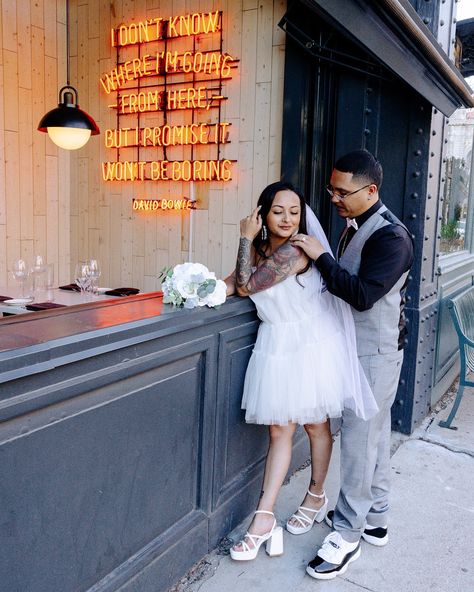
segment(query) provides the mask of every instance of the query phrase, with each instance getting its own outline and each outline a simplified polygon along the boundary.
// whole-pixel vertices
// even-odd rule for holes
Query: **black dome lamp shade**
[[[67,85],[61,88],[59,92],[59,102],[57,107],[44,115],[39,124],[37,129],[43,132],[47,132],[52,141],[59,147],[70,150],[78,149],[85,145],[91,136],[99,134],[99,128],[93,119],[84,111],[80,109],[77,103],[78,98],[78,94],[76,89],[70,85],[69,42],[69,0],[66,1],[67,61]]]
[[[38,126],[38,131],[47,132],[53,142],[57,145],[62,148],[71,150],[80,148],[86,144],[91,135],[95,135],[99,134],[99,128],[91,116],[81,109],[77,103],[77,91],[69,85],[62,88],[59,92],[59,103],[57,108],[53,109],[44,115]]]

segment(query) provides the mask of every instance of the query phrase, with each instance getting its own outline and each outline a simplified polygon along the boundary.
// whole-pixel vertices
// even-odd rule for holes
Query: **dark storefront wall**
[[[0,591],[5,592],[158,592],[165,591],[247,516],[258,501],[268,443],[266,427],[246,425],[240,405],[246,368],[259,324],[252,301],[233,297],[218,310],[201,308],[190,311],[164,309],[157,293],[147,293],[115,302],[93,303],[58,311],[20,315],[3,321],[0,354],[1,409],[0,414],[0,545]],[[295,439],[292,472],[309,457],[308,441],[301,427]],[[137,319],[113,325],[112,318]]]
[[[335,159],[348,151],[364,147],[377,155],[384,167],[384,182],[381,191],[381,199],[407,226],[415,238],[415,259],[409,283],[406,312],[410,330],[405,352],[405,360],[396,400],[392,412],[392,428],[409,434],[430,409],[438,308],[437,290],[436,225],[436,199],[429,201],[427,194],[428,179],[433,176],[432,167],[434,153],[430,153],[432,106],[426,99],[328,22],[318,13],[299,2],[290,8],[282,24],[287,32],[282,168],[283,176],[302,188],[310,204],[318,215],[334,247],[343,226],[324,191]]]

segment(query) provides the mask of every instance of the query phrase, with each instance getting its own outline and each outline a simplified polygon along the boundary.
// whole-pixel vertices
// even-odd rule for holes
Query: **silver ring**
[[[303,237],[301,238],[302,242],[305,242],[306,238],[307,237]]]

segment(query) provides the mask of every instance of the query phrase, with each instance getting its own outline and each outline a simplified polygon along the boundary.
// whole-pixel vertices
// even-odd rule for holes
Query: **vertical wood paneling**
[[[273,3],[273,45],[278,45],[285,46],[285,32],[277,25],[286,12],[287,2],[286,0],[275,0]]]
[[[72,279],[70,268],[71,252],[70,242],[71,232],[71,191],[70,184],[71,175],[70,173],[71,163],[69,155],[65,150],[59,152],[58,169],[59,173],[58,178],[58,237],[56,241],[51,241],[48,245],[47,257],[49,262],[55,262],[56,272],[55,278],[58,285],[69,283]]]
[[[239,219],[244,217],[250,213],[253,206],[257,202],[258,195],[254,195],[252,190],[253,180],[253,151],[254,147],[253,142],[239,142],[238,181],[238,211],[240,212]]]
[[[32,37],[31,41],[32,53],[32,121],[33,125],[32,136],[32,152],[34,207],[34,216],[44,216],[46,212],[46,180],[44,160],[45,159],[46,141],[51,142],[44,133],[37,132],[36,128],[39,122],[46,111],[45,104],[45,67],[44,44],[44,30],[38,26],[32,26],[31,31]],[[39,23],[43,24],[43,9],[41,2],[41,7]],[[31,12],[33,17],[34,11]]]
[[[21,225],[20,210],[18,206],[18,201],[20,196],[19,185],[20,174],[19,157],[18,133],[14,131],[5,130],[5,184],[8,189],[6,192],[6,216],[7,238],[7,256],[8,266],[15,259],[21,257]]]
[[[90,44],[97,28],[88,25],[88,53],[84,52],[84,63],[89,65],[88,102],[89,107],[96,103],[92,98],[98,87],[98,77],[115,66],[115,50],[110,51],[108,38],[110,27],[157,15],[166,17],[197,11],[224,9],[224,49],[241,60],[233,80],[225,83],[224,92],[229,98],[222,110],[223,120],[232,122],[230,133],[231,144],[222,146],[222,157],[235,159],[232,182],[227,184],[207,184],[196,188],[200,210],[194,213],[194,229],[193,252],[194,260],[203,262],[220,274],[227,273],[229,264],[233,265],[238,239],[238,220],[253,206],[271,171],[272,181],[279,176],[279,166],[282,94],[281,80],[273,81],[273,68],[278,76],[283,72],[283,52],[272,49],[275,38],[275,20],[281,18],[282,2],[275,6],[273,2],[166,0],[159,2],[122,0],[114,3],[115,16],[106,2],[88,3],[88,15],[106,25],[99,31],[99,44],[94,52],[90,52]],[[126,183],[105,185],[99,182],[99,189],[88,186],[88,212],[82,211],[80,218],[88,217],[88,229],[95,228],[94,200],[107,204],[110,192],[117,191],[121,194],[120,203],[121,213],[119,225],[111,202],[107,220],[107,206],[100,216],[99,228],[109,240],[110,274],[104,273],[102,280],[108,284],[117,285],[128,280],[138,281],[137,265],[143,270],[144,277],[138,287],[156,286],[156,277],[163,266],[176,264],[188,258],[189,242],[189,218],[170,212],[161,212],[154,215],[134,214],[131,209],[131,198],[138,193],[150,197],[177,197],[189,194],[189,183],[159,183],[155,186]],[[106,105],[111,99],[99,87],[98,97],[101,125],[103,129],[117,126],[113,115]],[[114,151],[106,150],[100,137],[100,160],[115,159]],[[172,123],[188,123],[189,113],[172,113]],[[173,148],[173,159],[188,157],[189,148]],[[209,48],[212,40],[203,36],[196,41],[200,51]],[[188,48],[188,40],[174,40],[172,49],[183,50]],[[199,158],[212,157],[212,148],[199,148]],[[91,71],[99,55],[99,70],[94,81]],[[78,74],[81,79],[81,45],[78,41]],[[156,158],[157,150],[142,151],[149,158]],[[78,25],[78,36],[84,33],[86,25]],[[134,56],[132,49],[122,53],[129,58]],[[101,252],[107,253],[107,244],[101,243]],[[93,183],[94,175],[92,170],[88,182]],[[80,193],[80,184],[71,189]],[[82,202],[86,197],[78,194],[77,199]],[[155,125],[160,125],[162,120],[157,116]],[[78,236],[86,229],[82,226]],[[92,158],[89,166],[95,166]],[[80,2],[84,8],[87,2]]]
[[[121,196],[121,220],[120,247],[118,251],[121,255],[120,270],[121,271],[119,285],[124,286],[132,286],[133,270],[133,225],[132,214],[128,194],[124,192]]]
[[[271,66],[272,62],[273,30],[273,4],[269,2],[260,2],[258,8],[257,37],[257,49],[256,82],[268,82],[271,80],[272,70]]]
[[[4,101],[4,114],[5,130],[18,132],[18,126],[19,99],[18,88],[18,54],[15,52],[4,50],[3,52],[4,64],[4,78],[7,83],[5,86]]]
[[[4,50],[9,50],[16,53],[18,49],[17,13],[17,2],[9,1],[4,0],[1,5],[2,15],[2,23],[3,27],[2,32],[2,46]],[[23,5],[24,1],[20,3]]]
[[[256,88],[255,120],[254,141],[254,168],[253,191],[254,195],[258,195],[268,183],[269,137],[270,139],[270,103],[271,83],[257,83]]]
[[[2,230],[2,236],[6,242],[6,207],[5,184],[5,140],[4,117],[4,67],[2,63],[0,66],[0,230]],[[4,261],[0,261],[0,272],[5,278],[5,271],[3,268],[2,263],[5,265]],[[0,243],[0,251],[3,247],[3,260],[6,252],[6,243],[2,246]]]
[[[44,28],[44,4],[45,0],[34,0],[30,2],[31,25],[34,27]]]
[[[114,188],[116,192],[111,194],[110,221],[110,230],[109,257],[108,261],[109,265],[109,275],[105,274],[104,281],[106,285],[110,284],[110,287],[119,287],[121,280],[122,253],[121,220],[121,203],[122,195],[118,192],[118,188]],[[110,278],[110,282],[106,281]]]
[[[0,281],[1,285],[7,285],[8,281],[7,274],[7,269],[9,264],[7,260],[7,249],[6,228],[6,224],[0,224]]]
[[[31,14],[29,2],[17,3],[18,48],[18,59],[19,81],[19,87],[26,89],[31,89],[32,82],[31,78],[32,74],[31,37]],[[32,104],[30,99],[29,104]]]
[[[240,96],[240,117],[241,119],[239,140],[245,142],[253,140],[254,134],[255,108],[256,89],[255,85],[256,81],[256,64],[257,42],[257,12],[249,10],[243,13],[242,40],[240,69],[239,76],[241,81]]]
[[[211,269],[216,270],[221,270],[222,266],[222,191],[215,190],[210,192],[209,207],[209,245],[208,264]]]
[[[7,205],[5,193],[5,132],[4,115],[5,111],[4,100],[4,92],[5,86],[4,81],[3,50],[0,53],[0,283],[5,286],[7,282],[7,216],[6,209]],[[0,7],[0,45],[3,49],[3,10]]]
[[[103,272],[100,284],[112,287],[129,284],[149,290],[159,288],[158,273],[164,267],[188,259],[190,214],[169,212],[138,214],[131,210],[131,198],[137,195],[151,197],[179,197],[189,194],[189,183],[103,183],[99,162],[116,159],[115,151],[105,148],[103,133],[74,154],[56,148],[47,136],[35,130],[43,114],[57,105],[59,88],[66,84],[66,23],[65,0],[20,0],[1,3],[2,47],[0,54],[0,213],[0,282],[5,282],[8,260],[40,253],[55,264],[57,284],[71,281],[75,262],[80,258],[95,256],[101,260]],[[222,120],[232,123],[229,133],[230,143],[221,147],[221,158],[235,159],[232,182],[195,184],[200,209],[194,212],[193,259],[205,264],[220,276],[233,270],[239,234],[239,220],[252,209],[264,184],[280,177],[280,166],[284,49],[284,35],[276,26],[287,5],[284,0],[113,0],[71,0],[71,84],[78,88],[80,105],[94,117],[103,132],[108,127],[116,127],[116,113],[107,107],[114,99],[105,95],[99,82],[100,76],[116,66],[116,50],[110,48],[110,27],[157,16],[167,17],[199,11],[224,10],[223,33],[224,51],[241,60],[232,80],[225,82],[223,90],[228,99],[222,106]],[[172,123],[190,123],[191,112],[173,113]],[[209,36],[201,36],[196,42],[199,49],[206,50],[214,40]],[[198,158],[214,157],[214,147],[199,148]],[[189,156],[190,149],[174,148],[172,159]],[[189,49],[189,40],[175,40],[172,47],[180,50]],[[161,158],[161,151],[141,150],[146,157]],[[162,125],[162,116],[158,114],[153,125]]]
[[[243,0],[243,5],[242,7],[244,11],[248,10],[255,9],[258,7],[259,1],[257,0]]]
[[[26,150],[21,153],[20,175],[19,184],[20,198],[19,202],[21,221],[21,239],[33,239],[34,235],[34,222],[33,220],[34,214],[33,178],[31,173],[33,170],[33,155],[31,150]],[[19,99],[22,106],[19,122],[19,146],[31,146],[33,130],[31,91],[19,87]]]
[[[228,275],[234,270],[236,262],[237,252],[236,246],[239,239],[239,224],[223,224],[222,237],[222,277],[226,277]]]
[[[57,2],[50,0],[44,0],[44,21],[45,43],[45,55],[55,59],[58,59],[58,43],[57,30],[59,23],[65,23],[65,0],[57,0]],[[62,50],[65,46],[61,45]]]
[[[284,87],[284,52],[285,50],[283,45],[278,45],[273,47],[272,71],[271,90],[270,123],[269,156],[268,181],[271,182],[279,180],[281,172],[281,148],[282,126],[283,95]]]
[[[42,253],[45,257],[47,252],[52,254],[51,260],[58,261],[58,241],[57,239],[60,221],[59,216],[59,189],[58,184],[59,180],[59,176],[63,174],[58,168],[58,156],[46,156],[47,195],[46,224],[47,231],[46,234],[46,253]]]

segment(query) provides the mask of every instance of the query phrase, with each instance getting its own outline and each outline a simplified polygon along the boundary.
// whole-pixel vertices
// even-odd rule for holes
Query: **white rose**
[[[176,265],[173,269],[173,279],[175,280],[187,277],[188,273],[188,267],[193,264],[187,263],[183,264]]]
[[[188,273],[188,277],[194,282],[199,284],[203,282],[210,277],[210,273],[207,267],[203,265],[198,263],[190,264],[190,266],[187,271]]]
[[[198,298],[190,297],[185,300],[183,306],[187,309],[192,309],[197,306],[199,305],[199,303]]]
[[[212,307],[217,306],[224,303],[226,299],[226,283],[222,280],[216,280],[215,290],[205,298],[207,306]]]
[[[180,293],[183,298],[197,297],[197,292],[196,292],[198,285],[190,281],[188,277],[183,277],[175,280],[174,285],[175,289]]]

